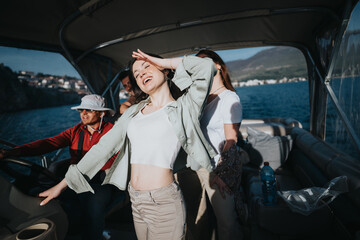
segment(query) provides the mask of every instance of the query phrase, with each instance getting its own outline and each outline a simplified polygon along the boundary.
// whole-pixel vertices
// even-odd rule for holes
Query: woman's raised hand
[[[132,57],[138,59],[136,60],[141,60],[149,62],[154,65],[160,70],[167,68],[166,65],[166,59],[156,58],[158,57],[153,57],[143,52],[139,49],[136,50],[138,51],[133,51],[132,56]]]
[[[132,56],[132,57],[138,59],[136,60],[141,60],[149,62],[154,65],[160,70],[167,69],[176,69],[177,65],[178,65],[182,58],[178,58],[164,59],[156,57],[151,56],[143,52],[139,49],[136,50],[138,51],[133,51]]]

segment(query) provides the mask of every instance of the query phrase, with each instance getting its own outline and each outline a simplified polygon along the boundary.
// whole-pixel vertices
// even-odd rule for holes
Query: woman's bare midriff
[[[131,186],[136,190],[152,190],[164,187],[170,185],[174,181],[174,177],[172,169],[168,169],[149,165],[141,164],[131,164]]]

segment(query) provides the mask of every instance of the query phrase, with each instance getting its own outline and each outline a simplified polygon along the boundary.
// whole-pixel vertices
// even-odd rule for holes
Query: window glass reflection
[[[348,26],[342,39],[339,51],[337,55],[333,73],[332,74],[330,84],[339,102],[340,106],[351,123],[358,137],[360,136],[360,95],[358,94],[360,90],[360,4],[358,3],[352,13]],[[338,148],[344,150],[353,156],[360,159],[360,157],[347,132],[340,118],[334,111],[334,106],[329,102],[327,112],[327,136],[326,141]]]

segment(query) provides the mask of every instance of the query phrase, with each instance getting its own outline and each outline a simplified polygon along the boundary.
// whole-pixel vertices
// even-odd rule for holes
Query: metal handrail
[[[105,95],[109,90],[117,79],[119,75],[122,71],[119,71],[114,77],[105,89],[101,95],[101,96],[105,96]]]
[[[82,72],[78,65],[75,61],[72,55],[68,49],[68,47],[67,47],[63,37],[63,32],[66,26],[76,19],[77,18],[82,14],[78,9],[77,11],[65,19],[65,20],[61,25],[59,31],[59,38],[60,44],[64,51],[67,57],[72,65],[78,72],[82,79],[86,84],[87,85],[90,92],[95,93],[94,89],[93,88],[89,82],[86,77]]]

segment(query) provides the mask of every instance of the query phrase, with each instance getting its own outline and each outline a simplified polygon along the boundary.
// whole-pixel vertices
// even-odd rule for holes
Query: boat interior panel
[[[57,200],[52,201],[48,204],[44,206],[39,206],[42,199],[25,194],[0,175],[0,214],[1,218],[0,235],[1,239],[15,239],[14,236],[22,230],[28,227],[44,221],[45,218],[56,224],[56,233],[58,239],[64,239],[68,228],[67,217],[60,204]]]

